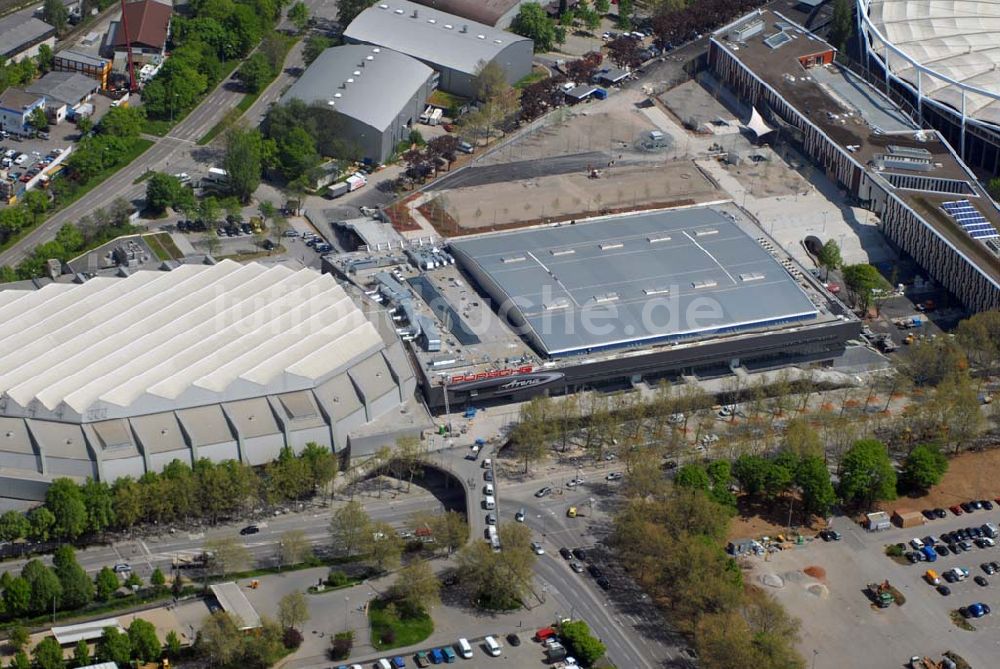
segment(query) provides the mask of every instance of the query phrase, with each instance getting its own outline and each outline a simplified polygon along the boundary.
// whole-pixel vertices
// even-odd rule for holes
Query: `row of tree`
[[[759,589],[744,583],[739,566],[721,550],[731,515],[729,508],[714,501],[702,490],[665,484],[657,494],[631,500],[616,517],[613,538],[621,562],[657,606],[667,610],[680,631],[694,637],[700,665],[709,669],[720,669],[741,666],[800,668],[805,664],[795,650],[799,626],[774,599]]]
[[[0,541],[28,540],[45,541],[52,539],[72,542],[86,536],[96,536],[108,530],[131,530],[143,523],[163,524],[178,521],[203,520],[213,523],[259,505],[306,498],[325,489],[337,474],[338,461],[328,448],[310,442],[297,457],[288,447],[282,449],[277,459],[261,468],[254,468],[234,460],[216,463],[206,458],[198,459],[193,468],[180,460],[170,462],[161,473],[148,472],[138,479],[123,477],[110,484],[90,479],[80,485],[68,478],[55,479],[47,490],[45,503],[26,514],[10,510],[0,516]]]
[[[131,666],[135,663],[147,663],[159,661],[165,652],[175,658],[179,655],[181,644],[177,634],[171,631],[168,635],[165,646],[160,642],[153,624],[141,618],[135,618],[124,632],[115,627],[105,628],[92,655],[88,641],[80,640],[75,646],[72,661],[66,662],[63,649],[53,636],[47,636],[34,647],[30,660],[24,649],[28,634],[23,632],[23,642],[14,643],[15,653],[9,666],[15,669],[62,669],[91,666],[93,662],[115,662],[119,667]]]

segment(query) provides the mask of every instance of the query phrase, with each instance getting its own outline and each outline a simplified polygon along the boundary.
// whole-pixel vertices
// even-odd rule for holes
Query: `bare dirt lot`
[[[481,231],[521,222],[527,223],[569,219],[576,216],[593,215],[600,211],[613,211],[704,202],[718,199],[723,196],[695,165],[689,162],[673,162],[654,166],[622,166],[609,169],[605,166],[594,166],[601,169],[601,178],[590,178],[584,173],[575,173],[448,190],[438,201],[461,229]]]
[[[1000,481],[997,474],[1000,469],[1000,448],[986,451],[965,453],[949,460],[949,468],[941,483],[930,490],[927,495],[917,498],[901,498],[884,506],[888,509],[904,506],[908,506],[916,510],[928,508],[947,507],[967,501],[978,499],[994,499],[1000,496]]]

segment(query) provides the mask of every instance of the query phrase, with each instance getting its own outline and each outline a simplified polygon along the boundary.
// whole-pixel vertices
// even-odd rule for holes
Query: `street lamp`
[[[349,596],[345,596],[345,611],[344,618],[345,622],[344,627],[345,631],[348,631],[348,626],[349,604]]]

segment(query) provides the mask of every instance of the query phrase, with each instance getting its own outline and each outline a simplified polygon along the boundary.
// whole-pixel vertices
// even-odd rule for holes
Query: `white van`
[[[998,537],[998,531],[997,527],[993,523],[987,522],[981,528],[986,537],[994,539]]]
[[[487,636],[484,640],[484,644],[489,655],[496,657],[500,656],[502,652],[502,648],[498,641],[492,636]]]
[[[492,462],[491,458],[487,458],[483,460],[481,467],[485,469],[487,469],[491,467],[492,466]]]
[[[472,648],[467,639],[461,637],[458,641],[457,646],[460,654],[462,658],[466,659],[470,659],[473,655]]]
[[[392,665],[388,659],[383,658],[378,660],[377,665],[378,669],[393,669]]]
[[[483,503],[486,510],[494,510],[496,507],[495,498],[491,495],[487,495],[485,498]]]
[[[494,489],[493,484],[489,483],[487,483],[484,487],[484,494],[488,496],[493,496],[494,494]]]

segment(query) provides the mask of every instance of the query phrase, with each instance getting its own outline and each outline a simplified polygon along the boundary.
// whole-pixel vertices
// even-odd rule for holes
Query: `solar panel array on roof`
[[[763,40],[766,45],[772,49],[776,49],[791,41],[793,37],[787,32],[783,31],[770,36]]]
[[[943,202],[942,207],[972,238],[981,240],[1000,237],[995,227],[967,200]]]

